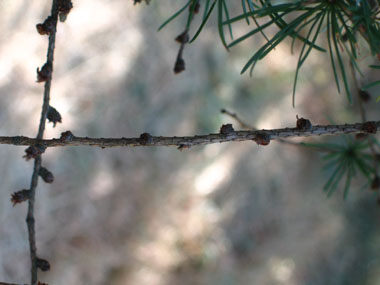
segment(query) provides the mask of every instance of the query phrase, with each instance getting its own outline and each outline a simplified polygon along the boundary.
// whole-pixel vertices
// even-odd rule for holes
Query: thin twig
[[[256,128],[242,120],[236,113],[233,113],[225,109],[222,109],[221,112],[223,114],[225,114],[231,117],[237,121],[241,127],[242,129],[255,130]]]
[[[40,156],[35,157],[33,172],[31,180],[30,192],[30,196],[28,202],[28,209],[26,221],[28,229],[28,236],[30,249],[31,267],[31,285],[35,285],[37,282],[37,252],[35,236],[35,221],[34,214],[35,194],[36,188],[38,184],[38,175],[41,165],[42,160]],[[47,59],[46,64],[48,64],[53,68],[55,41],[56,29],[58,18],[58,0],[53,0],[52,3],[51,13],[51,17],[55,28],[51,32],[49,36],[49,40],[47,54]],[[41,115],[38,132],[36,140],[41,140],[43,137],[45,126],[46,119],[49,106],[50,96],[51,82],[52,78],[51,75],[45,83],[44,88],[44,93],[42,110]]]
[[[277,140],[282,138],[305,137],[327,135],[352,134],[357,133],[366,133],[368,124],[374,127],[373,131],[380,130],[380,121],[372,122],[338,125],[320,125],[314,126],[309,130],[302,130],[295,128],[287,128],[266,130],[244,131],[234,131],[227,134],[213,133],[213,134],[179,137],[175,136],[173,137],[153,136],[146,134],[137,138],[94,138],[73,136],[68,139],[57,138],[53,139],[37,139],[21,136],[12,137],[0,136],[0,144],[19,145],[27,146],[38,145],[46,147],[79,146],[92,146],[104,148],[115,147],[128,147],[151,146],[180,146],[189,147],[199,145],[237,141],[244,141],[255,140],[262,135],[266,135],[272,140]]]
[[[22,284],[8,283],[4,282],[0,282],[0,285],[22,285]],[[23,284],[26,285],[28,284]]]

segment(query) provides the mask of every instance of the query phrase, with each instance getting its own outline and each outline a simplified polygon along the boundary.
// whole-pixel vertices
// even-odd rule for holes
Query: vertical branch
[[[37,282],[37,272],[38,262],[35,233],[35,221],[34,214],[35,196],[36,188],[38,184],[38,177],[42,160],[41,155],[37,155],[34,162],[33,174],[32,175],[30,189],[28,204],[28,209],[26,221],[28,230],[28,235],[30,251],[31,265],[31,285],[35,285]],[[50,66],[52,73],[53,67],[54,53],[57,23],[58,19],[58,0],[52,0],[51,21],[53,27],[50,32],[48,45],[46,66]],[[52,76],[49,76],[46,81],[44,87],[43,103],[37,138],[38,139],[42,139],[44,133],[46,120],[49,107],[51,83]]]

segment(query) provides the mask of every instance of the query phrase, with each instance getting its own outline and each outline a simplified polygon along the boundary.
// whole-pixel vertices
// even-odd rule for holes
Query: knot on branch
[[[296,118],[297,118],[296,124],[296,128],[299,130],[304,131],[309,131],[312,129],[312,125],[310,121],[310,120],[302,118],[304,117],[299,118],[297,114]]]
[[[148,133],[144,133],[140,135],[139,140],[140,144],[143,145],[151,144],[153,141],[153,137]]]
[[[260,133],[256,134],[255,138],[252,140],[254,141],[259,145],[269,145],[271,138],[271,136],[270,135],[263,132],[264,133]]]
[[[232,125],[233,124],[225,124],[221,126],[219,133],[222,135],[228,135],[234,133],[235,131]]]
[[[62,118],[59,112],[53,107],[49,105],[47,115],[47,119],[50,120],[48,121],[53,123],[53,127],[57,126],[56,125],[56,123],[60,123],[62,122]]]
[[[74,136],[72,132],[70,131],[65,131],[67,132],[62,132],[60,137],[60,141],[64,142],[68,142],[72,140]]]
[[[377,131],[377,126],[376,122],[372,121],[367,122],[363,123],[362,128],[362,130],[366,132],[366,133],[375,134]]]
[[[40,35],[49,35],[56,32],[56,24],[54,18],[51,16],[50,16],[42,23],[37,24],[36,27],[37,30]]]
[[[42,66],[41,71],[38,67],[37,70],[37,81],[38,83],[45,82],[51,79],[52,75],[52,66],[50,63],[46,63]]]
[[[36,145],[29,146],[25,151],[26,154],[23,156],[27,161],[33,158],[34,159],[38,157],[40,155],[45,152],[46,148],[46,146],[40,144],[36,144]]]

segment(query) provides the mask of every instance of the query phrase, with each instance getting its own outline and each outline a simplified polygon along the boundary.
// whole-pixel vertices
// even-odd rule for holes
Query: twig
[[[233,118],[234,119],[240,124],[241,128],[251,130],[255,130],[256,128],[249,124],[248,124],[244,121],[235,113],[233,113],[225,109],[221,109],[221,113],[224,114],[225,114]]]
[[[38,176],[41,165],[42,160],[39,154],[35,159],[33,172],[31,180],[30,190],[30,194],[28,202],[28,209],[26,221],[28,230],[28,235],[30,251],[31,265],[31,285],[35,285],[37,282],[37,252],[35,236],[35,221],[34,214],[35,194],[36,188],[38,184]],[[55,42],[56,30],[58,18],[58,0],[52,0],[51,19],[54,26],[49,35],[49,40],[47,54],[47,59],[46,64],[53,68]],[[48,110],[49,106],[50,96],[51,83],[52,77],[50,76],[45,83],[44,88],[44,93],[42,110],[41,115],[38,132],[36,140],[41,140],[43,137]]]
[[[92,146],[104,148],[115,147],[128,147],[151,146],[185,146],[189,147],[199,145],[237,141],[244,141],[255,140],[263,134],[270,137],[271,140],[281,139],[281,138],[304,137],[330,135],[362,133],[367,133],[369,124],[373,133],[380,129],[380,121],[376,122],[372,122],[338,125],[320,125],[314,126],[309,130],[300,130],[296,128],[287,128],[266,130],[244,131],[234,131],[227,134],[216,133],[212,134],[180,137],[174,136],[175,137],[152,136],[146,133],[137,138],[94,138],[73,136],[68,139],[57,138],[53,139],[37,139],[21,136],[12,137],[0,136],[0,144],[19,145],[27,146],[38,145],[46,147],[79,146]]]
[[[22,285],[22,284],[8,283],[4,282],[0,282],[0,285]],[[28,284],[23,284],[26,285]]]
[[[188,19],[184,32],[177,36],[175,40],[179,43],[180,43],[180,47],[177,56],[174,67],[174,73],[176,74],[180,73],[185,70],[185,62],[183,58],[183,53],[185,46],[189,41],[189,34],[188,34],[194,15],[198,13],[200,5],[199,0],[193,0],[190,4],[189,8],[189,12]]]

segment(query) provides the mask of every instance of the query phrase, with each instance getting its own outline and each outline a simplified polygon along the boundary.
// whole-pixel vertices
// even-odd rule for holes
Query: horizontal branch
[[[1,282],[0,281],[0,285],[23,285],[21,284],[9,283]],[[26,285],[28,284],[23,284]]]
[[[297,128],[289,128],[265,130],[239,131],[234,131],[232,127],[225,129],[221,128],[221,132],[214,134],[179,137],[172,137],[152,136],[146,132],[137,138],[99,138],[79,137],[75,136],[69,131],[62,133],[61,138],[51,139],[38,139],[21,136],[10,137],[0,136],[0,144],[20,145],[29,146],[37,144],[46,147],[73,146],[95,146],[104,148],[113,147],[161,146],[176,146],[182,148],[187,148],[192,146],[235,141],[246,141],[251,140],[255,141],[259,144],[268,144],[270,140],[274,140],[282,138],[305,137],[327,135],[349,134],[360,133],[376,133],[380,128],[380,121],[375,122],[369,122],[352,124],[336,125],[320,125],[311,127],[305,130]]]

